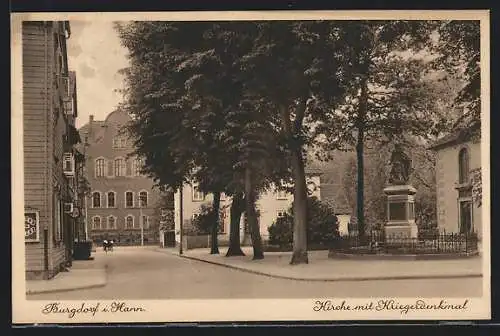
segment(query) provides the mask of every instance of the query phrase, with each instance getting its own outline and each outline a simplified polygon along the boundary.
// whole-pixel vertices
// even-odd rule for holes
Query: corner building
[[[77,117],[76,77],[74,72],[69,71],[66,42],[71,36],[70,24],[66,21],[24,21],[22,27],[23,139],[25,238],[25,253],[26,279],[49,279],[72,265],[73,242],[82,239],[83,232],[80,205],[83,200],[78,191],[78,187],[84,162],[83,157],[76,147],[80,140],[74,125]]]
[[[118,110],[109,114],[104,121],[98,121],[91,115],[87,124],[80,128],[80,135],[84,144],[88,179],[91,190],[87,202],[87,223],[90,239],[99,245],[105,239],[113,239],[117,245],[141,245],[141,231],[143,235],[144,245],[159,244],[159,219],[156,214],[159,200],[159,191],[153,188],[154,184],[152,180],[140,173],[142,162],[137,157],[131,156],[134,150],[133,143],[123,129],[131,119],[125,112]]]

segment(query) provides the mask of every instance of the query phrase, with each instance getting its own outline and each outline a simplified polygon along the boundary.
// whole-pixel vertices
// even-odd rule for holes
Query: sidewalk
[[[26,294],[50,293],[102,287],[106,285],[107,281],[106,269],[107,267],[106,261],[101,252],[96,252],[91,254],[94,260],[83,260],[73,261],[73,265],[68,272],[60,272],[53,278],[49,280],[34,280],[26,281]]]
[[[185,251],[182,257],[261,275],[277,278],[308,281],[357,281],[380,280],[417,279],[446,278],[469,277],[482,277],[482,261],[481,256],[461,259],[435,260],[350,260],[328,258],[328,251],[309,251],[309,264],[290,265],[291,252],[267,252],[263,260],[252,260],[252,250],[250,246],[241,248],[247,256],[225,257],[227,247],[221,247],[219,255],[209,255],[209,249],[197,249]],[[157,248],[156,251],[178,255],[178,250]]]

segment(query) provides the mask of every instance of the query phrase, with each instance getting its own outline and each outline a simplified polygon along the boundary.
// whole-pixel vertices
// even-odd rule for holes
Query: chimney
[[[89,118],[89,124],[92,124],[94,120],[94,115],[90,115]]]

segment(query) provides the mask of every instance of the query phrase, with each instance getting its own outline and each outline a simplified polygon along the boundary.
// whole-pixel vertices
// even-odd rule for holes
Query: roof
[[[333,209],[336,214],[351,214],[353,210],[352,210],[347,202],[347,197],[346,199],[344,191],[339,185],[333,184],[325,184],[321,183],[320,188],[320,192],[321,200],[331,205]]]
[[[309,175],[320,175],[322,174],[322,170],[320,168],[313,166],[306,166],[305,169],[305,173]]]
[[[69,96],[71,97],[75,91],[76,89],[76,72],[74,71],[69,71],[68,76],[70,80]]]
[[[89,123],[86,123],[78,129],[81,135],[86,133],[87,132],[88,132],[89,127]],[[92,124],[94,125],[92,126],[98,128],[104,126],[105,122],[103,121],[98,121],[94,120]]]
[[[432,150],[437,150],[458,144],[466,142],[471,140],[472,136],[478,131],[480,132],[480,123],[475,123],[470,126],[466,127],[459,128],[455,130],[451,133],[444,136],[438,140],[432,145],[428,148]]]

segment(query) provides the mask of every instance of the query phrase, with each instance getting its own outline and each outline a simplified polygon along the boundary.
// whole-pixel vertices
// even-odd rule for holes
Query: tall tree
[[[438,24],[435,41],[432,50],[438,55],[433,63],[436,68],[447,72],[447,73],[460,79],[462,84],[460,89],[454,97],[454,105],[462,111],[461,116],[455,123],[454,129],[466,133],[463,135],[471,135],[476,138],[480,137],[481,115],[481,80],[480,57],[481,46],[480,25],[480,21],[468,21],[454,20],[452,21],[443,21]]]
[[[129,24],[116,26],[123,45],[129,50],[130,67],[125,70],[126,79],[125,102],[123,107],[133,116],[129,129],[135,138],[136,154],[145,158],[145,171],[164,189],[171,188],[175,190],[181,188],[183,184],[200,177],[196,174],[201,163],[211,164],[207,160],[211,155],[216,156],[220,153],[212,151],[217,147],[211,137],[217,130],[213,111],[197,100],[186,90],[186,86],[195,85],[187,73],[179,70],[179,65],[190,60],[192,48],[203,42],[201,31],[205,28],[204,24],[196,24],[188,30],[180,31],[178,25],[159,22],[134,22]],[[211,253],[218,253],[216,231],[219,225],[216,218],[212,238]],[[206,178],[200,181],[203,187],[217,188],[220,181]],[[202,66],[210,66],[210,61],[202,58],[199,62]],[[205,170],[209,168],[202,165]]]
[[[308,107],[317,96],[333,105],[343,94],[343,83],[346,79],[345,40],[342,32],[332,22],[318,21],[307,22],[271,21],[273,22],[258,22],[258,34],[255,39],[252,51],[242,58],[243,69],[247,75],[245,84],[250,92],[268,103],[269,108],[264,111],[279,135],[284,148],[288,154],[293,180],[293,202],[294,216],[292,264],[308,263],[307,246],[307,193],[305,171],[306,158],[305,150],[312,141],[312,128],[325,123],[328,115]]]
[[[357,21],[347,23],[343,26],[349,46],[348,50],[351,55],[352,79],[349,84],[349,92],[343,105],[333,112],[333,122],[342,127],[328,127],[331,149],[345,149],[355,148],[357,159],[357,190],[356,194],[357,224],[360,237],[364,237],[366,224],[365,220],[364,151],[366,141],[383,135],[390,140],[400,137],[404,132],[410,130],[416,133],[429,131],[433,125],[427,117],[431,112],[420,108],[429,102],[424,94],[430,91],[425,89],[425,83],[422,79],[428,67],[425,59],[413,59],[409,56],[427,48],[434,25],[428,22],[392,21]]]
[[[161,185],[179,189],[183,182],[193,180],[199,183],[200,190],[214,193],[214,208],[219,206],[218,196],[222,191],[237,198],[232,213],[236,215],[240,212],[239,204],[245,188],[245,174],[241,168],[251,162],[242,153],[252,153],[244,136],[234,136],[235,130],[237,134],[248,134],[243,128],[252,124],[252,114],[247,114],[248,119],[233,121],[233,136],[229,133],[226,124],[234,115],[239,113],[244,90],[241,81],[239,60],[252,44],[252,30],[257,26],[252,23],[206,23],[135,22],[124,26],[117,26],[123,44],[129,49],[131,67],[126,71],[127,85],[125,106],[134,117],[130,128],[136,136],[137,153],[146,157],[146,170]],[[232,222],[231,253],[241,254],[235,218]],[[216,219],[212,231],[212,253],[218,253],[216,237],[218,224]],[[252,189],[269,182],[254,173]],[[257,259],[262,254],[259,239],[254,239]],[[247,189],[245,195],[250,193]]]
[[[243,254],[239,246],[239,233],[240,203],[243,189],[245,195],[247,216],[250,223],[257,223],[255,204],[257,189],[265,185],[267,179],[265,174],[270,174],[275,168],[257,170],[256,162],[265,167],[272,167],[267,163],[271,161],[275,162],[279,156],[265,155],[270,148],[268,145],[262,146],[263,137],[258,135],[257,130],[269,135],[269,131],[258,117],[257,110],[243,106],[243,101],[247,99],[242,81],[239,61],[251,47],[256,26],[252,23],[215,23],[203,30],[203,43],[191,51],[191,56],[179,66],[184,73],[190,73],[185,85],[187,92],[200,106],[211,111],[211,118],[207,120],[210,115],[197,116],[196,120],[205,120],[208,127],[206,132],[207,138],[202,142],[206,145],[214,144],[209,151],[197,154],[197,157],[205,157],[199,164],[210,169],[200,169],[200,179],[217,180],[216,184],[207,183],[208,190],[218,192],[225,191],[236,198],[231,212],[235,217],[231,227],[229,256]],[[254,248],[254,260],[263,257],[259,228],[253,228],[252,241]],[[260,157],[255,157],[254,151],[260,152]],[[270,145],[272,140],[266,139]],[[245,173],[239,168],[244,167]]]

